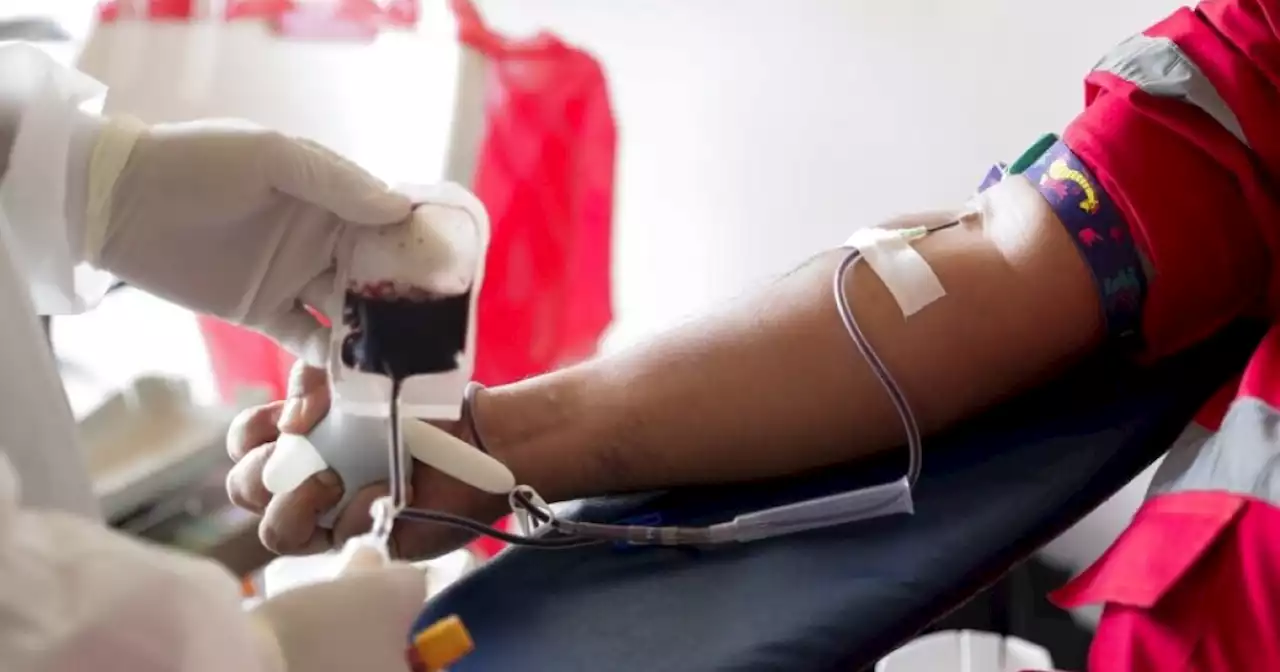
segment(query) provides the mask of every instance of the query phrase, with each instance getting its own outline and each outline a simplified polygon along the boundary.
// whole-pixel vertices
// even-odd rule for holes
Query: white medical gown
[[[37,315],[74,312],[93,305],[109,285],[109,278],[79,265],[86,235],[83,222],[85,185],[91,157],[108,161],[109,143],[96,142],[102,86],[83,75],[63,68],[30,45],[0,43],[0,125],[2,137],[21,119],[0,185],[0,672],[285,672],[405,672],[406,635],[427,594],[423,571],[403,562],[347,574],[336,580],[298,588],[268,599],[250,612],[242,610],[239,581],[215,562],[157,547],[109,530],[99,519],[84,457],[77,446],[74,420]]]
[[[7,672],[159,672],[261,672],[284,669],[274,645],[241,609],[238,580],[214,563],[169,552],[111,532],[99,522],[83,454],[77,446],[74,419],[37,315],[72,312],[90,305],[106,288],[106,280],[97,273],[73,267],[80,235],[67,198],[87,168],[94,127],[92,101],[103,93],[101,85],[62,67],[30,45],[0,44],[0,101],[22,100],[27,104],[0,189],[0,573],[0,670]]]

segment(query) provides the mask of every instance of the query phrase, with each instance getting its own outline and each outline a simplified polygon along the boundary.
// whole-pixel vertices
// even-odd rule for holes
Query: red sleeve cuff
[[[1270,260],[1264,238],[1260,234],[1258,208],[1273,210],[1245,147],[1207,115],[1177,99],[1154,97],[1112,74],[1097,71],[1087,79],[1089,106],[1066,129],[1063,139],[1094,174],[1121,211],[1147,264],[1149,286],[1142,329],[1150,356],[1167,355],[1207,337],[1233,319],[1261,304],[1267,285]]]

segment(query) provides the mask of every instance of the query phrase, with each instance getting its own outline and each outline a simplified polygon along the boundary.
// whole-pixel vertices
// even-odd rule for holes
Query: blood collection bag
[[[459,419],[465,386],[472,380],[476,334],[476,304],[485,276],[485,250],[489,236],[489,224],[482,204],[462,187],[452,183],[401,189],[416,205],[414,219],[407,225],[354,232],[352,255],[346,268],[340,270],[342,319],[333,326],[329,369],[332,379],[335,408],[371,417],[385,417],[392,394],[392,379],[399,381],[398,402],[404,417],[450,421]]]
[[[470,377],[487,385],[499,385],[546,372],[592,355],[612,317],[611,257],[616,131],[604,70],[592,55],[545,32],[528,39],[509,39],[486,26],[472,1],[449,0],[460,45],[483,57],[483,119],[471,175],[449,175],[469,187],[489,212],[490,236],[483,289],[478,294]],[[383,42],[369,43],[370,32],[398,33],[395,39],[418,39],[410,33],[442,25],[420,0],[312,0],[306,3],[277,0],[232,0],[218,4],[229,27],[217,32],[220,48],[208,50],[214,66],[198,77],[174,74],[204,62],[175,45],[195,45],[210,28],[205,4],[184,0],[102,2],[95,42],[109,48],[87,51],[120,99],[158,105],[155,110],[124,110],[152,122],[199,116],[241,116],[322,142],[381,174],[404,167],[418,169],[415,156],[434,156],[451,141],[428,101],[447,97],[413,94],[414,105],[385,105],[382,98],[357,104],[369,96],[338,96],[303,105],[301,96],[349,87],[345,82],[321,90],[289,74],[324,63],[327,78],[363,79],[361,63],[385,63],[368,56]],[[275,397],[283,396],[292,357],[260,334],[211,318],[199,318],[220,390],[229,401],[242,386],[266,387]],[[393,93],[401,101],[418,86],[433,90],[447,60],[402,46],[391,72],[377,73],[380,80],[401,82]],[[357,118],[396,128],[400,143],[394,152],[373,151],[347,120]],[[214,82],[208,90],[186,102],[152,92],[155,87],[201,90],[181,81]],[[230,76],[231,69],[257,73],[252,77]],[[240,95],[246,91],[271,91],[271,95]],[[265,20],[268,31],[248,28]],[[325,41],[346,41],[328,48]]]

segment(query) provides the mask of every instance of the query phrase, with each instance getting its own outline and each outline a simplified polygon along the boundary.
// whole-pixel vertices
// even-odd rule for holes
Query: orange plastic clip
[[[408,651],[409,664],[412,672],[442,672],[449,666],[466,656],[474,650],[474,643],[461,620],[456,616],[450,616],[435,623],[417,635]]]

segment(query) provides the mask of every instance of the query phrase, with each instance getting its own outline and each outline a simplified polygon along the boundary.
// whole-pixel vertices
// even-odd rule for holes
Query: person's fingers
[[[413,521],[401,521],[396,524],[390,543],[392,558],[412,560],[431,558],[456,549],[474,538],[475,533],[467,529],[442,524]],[[418,464],[408,496],[416,507],[460,512],[468,509],[460,504],[472,493],[470,486],[453,480]],[[333,528],[334,543],[342,543],[351,538],[369,531],[372,523],[370,513],[373,503],[379,498],[388,495],[388,485],[384,482],[368,486],[357,493],[349,505],[338,517]]]
[[[317,527],[317,522],[322,515],[338,504],[344,494],[341,479],[332,469],[325,469],[308,478],[291,491],[267,498],[259,531],[260,540],[268,548],[279,553],[297,553],[318,548],[327,548],[330,542],[327,531]],[[324,370],[298,361],[291,370],[286,399],[276,418],[278,432],[305,436],[328,412],[329,396],[327,376]],[[247,466],[237,477],[237,495],[247,500],[254,496],[261,498],[261,493],[249,493],[249,486],[240,484],[240,478],[247,482],[255,477],[258,484],[262,483],[262,471],[270,458],[269,454],[254,460],[252,473]]]
[[[226,447],[229,457],[237,463],[259,446],[276,440],[280,432],[278,426],[284,405],[282,400],[268,404],[252,407],[240,412],[231,422],[226,437]]]
[[[287,389],[287,400],[280,416],[278,428],[281,432],[304,435],[310,432],[329,412],[330,404],[330,394],[328,376],[324,369],[310,366],[300,361],[295,364],[290,373]]]
[[[435,558],[462,547],[476,537],[476,533],[464,528],[439,524],[408,523],[399,526],[394,530],[391,542],[394,557],[415,561]]]
[[[262,472],[262,482],[271,493],[282,493],[291,491],[316,474],[330,468],[324,458],[308,438],[296,434],[282,433],[276,444],[271,456],[264,465]]]
[[[291,368],[286,385],[286,399],[294,399],[304,397],[319,392],[327,392],[328,386],[328,375],[324,368],[311,366],[298,362]]]
[[[319,144],[308,140],[277,136],[281,138],[268,149],[269,155],[265,157],[268,178],[276,189],[308,203],[316,205],[351,223],[361,225],[386,225],[404,221],[411,213],[412,203],[409,198],[390,189],[386,184],[352,162]]]
[[[251,326],[277,342],[286,350],[311,366],[322,367],[326,364],[331,331],[324,326],[300,302],[292,306]]]
[[[245,409],[233,419],[226,437],[226,449],[229,456],[236,464],[227,475],[226,482],[227,495],[233,504],[254,513],[261,513],[272,497],[262,484],[261,474],[263,466],[271,456],[275,441],[279,435],[278,425],[283,407],[283,401]]]
[[[330,268],[311,280],[300,292],[299,298],[302,304],[309,307],[325,317],[332,324],[339,323],[342,318],[342,313],[345,293],[338,290],[337,270]]]
[[[337,272],[332,268],[322,272],[304,286],[292,305],[249,326],[273,339],[288,351],[310,366],[321,368],[327,366],[331,330],[322,324],[316,313],[332,323],[341,318],[342,304],[342,294],[337,291]]]
[[[333,526],[333,539],[336,544],[341,544],[353,537],[369,532],[372,526],[371,509],[374,502],[381,497],[387,496],[389,492],[389,486],[385,481],[364,487],[353,497],[347,506],[337,517]]]
[[[259,527],[259,539],[269,549],[280,554],[294,554],[322,547],[329,548],[330,540],[327,531],[316,526],[320,517],[339,503],[343,495],[340,478],[330,469],[317,474],[292,491],[272,498],[265,509]]]
[[[273,497],[270,491],[265,487],[262,476],[264,467],[274,453],[275,443],[269,443],[259,446],[244,456],[232,467],[226,478],[226,487],[228,496],[233,505],[255,514],[261,515]]]

